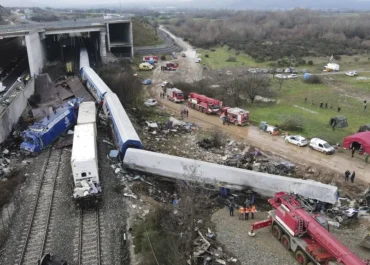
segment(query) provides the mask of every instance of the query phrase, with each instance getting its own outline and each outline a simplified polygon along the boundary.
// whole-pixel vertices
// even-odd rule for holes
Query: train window
[[[91,172],[89,172],[89,175],[91,175]]]
[[[86,177],[88,175],[84,172],[82,173],[81,174],[82,177]]]

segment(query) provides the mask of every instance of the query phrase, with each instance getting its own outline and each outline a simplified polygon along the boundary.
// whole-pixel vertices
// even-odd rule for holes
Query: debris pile
[[[4,178],[5,177],[10,173],[12,168],[11,167],[11,160],[9,159],[10,155],[10,151],[7,149],[5,149],[1,151],[0,156],[0,178]]]

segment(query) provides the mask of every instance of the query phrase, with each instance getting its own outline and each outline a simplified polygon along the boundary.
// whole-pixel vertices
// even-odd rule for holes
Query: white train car
[[[89,58],[88,53],[86,48],[81,48],[80,51],[80,68],[79,68],[80,70],[85,67],[90,67]]]
[[[102,191],[99,178],[96,133],[94,126],[91,122],[90,124],[86,124],[76,125],[74,131],[73,146],[72,150],[71,163],[74,185],[73,196],[75,200],[87,200],[92,198],[97,199],[100,197]]]
[[[78,125],[87,124],[94,124],[95,134],[97,134],[96,121],[97,113],[96,109],[95,102],[82,102],[79,107],[77,123]]]
[[[97,102],[100,103],[102,102],[106,93],[112,93],[110,89],[104,82],[96,73],[92,68],[88,67],[85,67],[81,69],[81,77],[83,82],[86,82],[86,86]]]
[[[127,149],[130,148],[143,149],[142,143],[138,135],[121,103],[119,99],[116,94],[112,93],[107,93],[105,97],[103,108],[105,114],[111,121],[111,125],[115,144],[123,158]]]

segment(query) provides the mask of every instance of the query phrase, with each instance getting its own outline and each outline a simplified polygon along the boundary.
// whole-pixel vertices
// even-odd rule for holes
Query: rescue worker
[[[256,211],[256,208],[254,204],[251,208],[251,219],[254,219],[254,215]]]
[[[220,115],[223,125],[225,125],[226,117],[224,113],[221,113],[221,117]]]
[[[232,204],[230,204],[229,209],[230,216],[234,216],[234,208]]]
[[[244,208],[241,206],[239,209],[239,220],[243,220],[244,214]]]
[[[244,210],[245,216],[245,220],[249,220],[249,215],[250,209],[247,205]]]

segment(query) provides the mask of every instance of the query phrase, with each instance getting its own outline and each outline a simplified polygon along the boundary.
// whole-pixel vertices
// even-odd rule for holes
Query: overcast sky
[[[286,9],[298,7],[305,8],[328,9],[334,9],[339,8],[351,9],[370,10],[370,0],[292,0],[288,1],[280,0],[0,0],[0,4],[4,6],[39,6],[43,7],[47,6],[52,7],[81,7],[85,8],[108,7],[118,7],[122,4],[122,7],[143,7],[147,8],[158,7],[171,7],[204,8],[219,8],[242,9],[274,9],[279,8]]]

